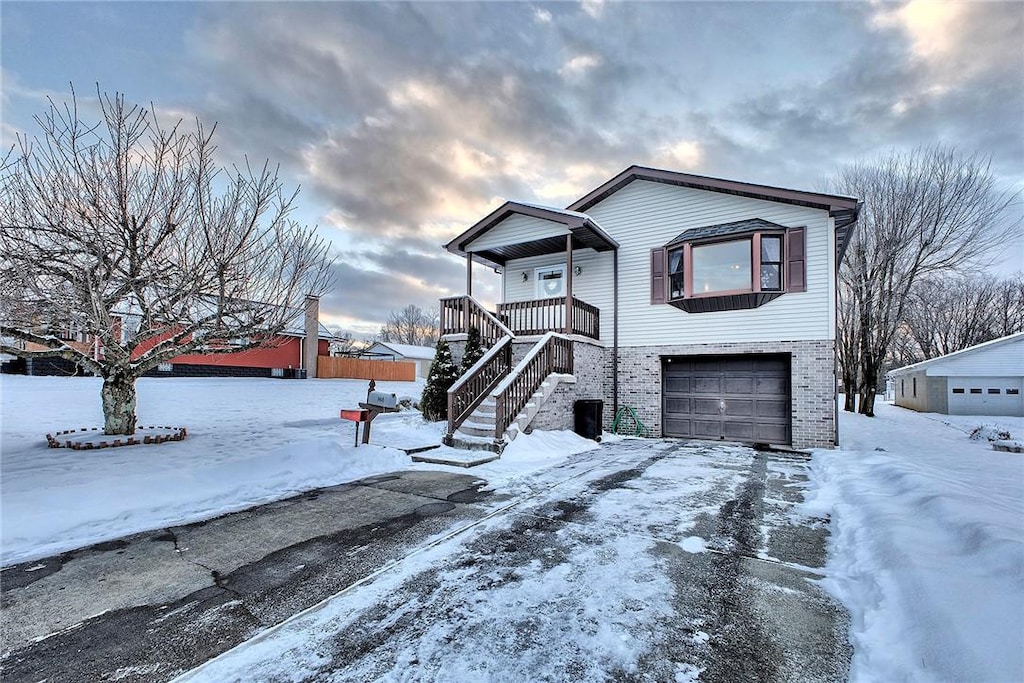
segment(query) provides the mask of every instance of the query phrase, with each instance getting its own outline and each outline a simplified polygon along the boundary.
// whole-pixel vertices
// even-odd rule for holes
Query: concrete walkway
[[[319,491],[208,522],[141,535],[3,571],[3,681],[166,681],[259,634],[262,655],[252,655],[249,643],[183,677],[188,681],[352,680],[467,680],[639,680],[766,681],[844,681],[850,659],[845,612],[813,583],[824,560],[827,524],[793,512],[806,482],[806,463],[733,446],[661,441],[634,441],[606,446],[508,485],[502,496],[486,494],[475,476],[434,472],[402,472]],[[643,654],[632,670],[604,662],[603,641],[587,641],[589,629],[602,630],[602,620],[621,628]],[[346,592],[280,627],[265,630],[341,591]],[[428,569],[409,559],[410,553],[430,545]],[[587,621],[596,593],[600,593],[599,619]],[[371,574],[373,581],[345,590]]]

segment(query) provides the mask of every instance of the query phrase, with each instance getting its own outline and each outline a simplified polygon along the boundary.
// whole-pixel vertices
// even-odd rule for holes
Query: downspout
[[[613,372],[612,381],[613,403],[612,420],[618,413],[618,353],[619,331],[619,288],[618,265],[618,248],[613,249],[613,348],[612,367]]]
[[[835,448],[839,449],[839,425],[840,411],[838,407],[838,356],[837,347],[839,336],[839,311],[838,307],[839,271],[842,259],[839,253],[838,244],[834,252],[833,293],[833,309],[834,313],[833,322],[833,374],[832,379],[834,388],[833,393],[834,432],[833,441]],[[833,234],[838,243],[838,229],[834,229]],[[833,218],[833,227],[835,222]]]

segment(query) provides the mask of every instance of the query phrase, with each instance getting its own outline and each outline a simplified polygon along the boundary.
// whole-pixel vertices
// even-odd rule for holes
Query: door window
[[[560,264],[555,266],[540,267],[535,269],[535,295],[537,299],[543,299],[555,297],[565,297],[566,264]]]

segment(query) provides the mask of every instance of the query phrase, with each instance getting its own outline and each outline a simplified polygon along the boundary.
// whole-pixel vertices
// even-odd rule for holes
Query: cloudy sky
[[[240,160],[244,154],[280,163],[286,185],[301,185],[302,220],[317,224],[337,249],[336,286],[321,307],[328,323],[361,334],[374,333],[390,312],[411,303],[431,308],[441,296],[464,293],[466,264],[439,247],[509,198],[562,207],[633,163],[801,189],[815,189],[840,166],[900,148],[942,142],[991,156],[994,170],[1006,187],[1024,188],[1024,3],[875,3],[613,2],[505,3],[23,3],[6,0],[0,5],[3,143],[9,144],[15,131],[33,130],[31,116],[45,109],[47,96],[66,100],[69,82],[81,93],[100,87],[155,106],[162,116],[216,121],[224,161]],[[496,299],[497,278],[477,267],[480,298]]]

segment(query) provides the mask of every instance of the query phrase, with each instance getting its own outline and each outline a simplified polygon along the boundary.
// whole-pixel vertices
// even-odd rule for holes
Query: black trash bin
[[[582,399],[574,402],[574,430],[578,435],[600,442],[602,430],[603,401],[599,399]]]

